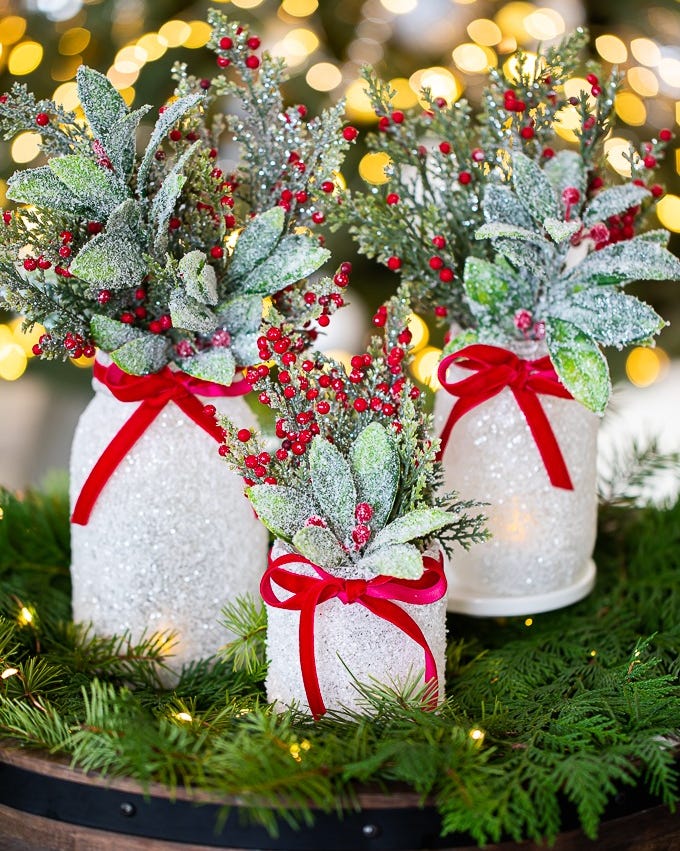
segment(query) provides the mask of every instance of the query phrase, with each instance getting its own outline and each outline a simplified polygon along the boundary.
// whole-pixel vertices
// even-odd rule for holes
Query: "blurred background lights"
[[[80,105],[77,89],[77,84],[72,81],[60,85],[54,92],[52,97],[55,102],[66,110],[71,111],[75,111]]]
[[[155,61],[161,57],[166,53],[168,46],[167,40],[157,33],[153,32],[144,35],[137,41],[137,45],[144,50],[148,61]]]
[[[647,116],[647,111],[644,103],[639,96],[631,92],[624,91],[617,94],[615,98],[615,109],[620,119],[631,126],[641,126],[645,124]]]
[[[563,35],[565,31],[565,25],[564,20],[558,12],[550,8],[540,8],[528,15],[524,20],[523,25],[528,34],[534,39],[541,42],[549,42]]]
[[[289,66],[294,67],[305,61],[307,57],[317,49],[319,45],[319,40],[315,33],[311,30],[306,28],[297,28],[288,32],[282,40],[273,45],[271,51],[272,55],[283,58]]]
[[[626,361],[626,374],[630,382],[638,387],[648,387],[665,376],[669,366],[669,358],[665,351],[658,347],[654,348],[646,347],[636,347],[629,352]]]
[[[658,203],[656,207],[656,214],[662,226],[675,233],[680,233],[680,196],[673,194],[666,194]]]
[[[19,76],[28,74],[35,70],[41,63],[43,56],[43,48],[38,42],[32,41],[25,41],[16,45],[11,51],[8,62],[8,69],[10,74]]]
[[[306,80],[309,86],[318,91],[331,91],[339,86],[342,81],[342,74],[337,66],[329,62],[322,62],[312,65],[308,70],[306,76]]]
[[[463,87],[455,75],[447,68],[440,66],[433,67],[417,70],[409,79],[409,83],[416,94],[420,97],[424,89],[428,89],[432,98],[444,98],[449,104],[456,101],[462,93]],[[421,100],[421,104],[425,105],[425,101]]]
[[[37,157],[40,152],[40,146],[42,139],[40,132],[27,131],[17,135],[11,144],[10,151],[12,159],[15,163],[21,164],[30,162]]]
[[[680,88],[680,59],[675,56],[662,57],[658,65],[658,73],[662,80],[669,86],[675,88]]]
[[[633,38],[630,43],[631,52],[636,61],[643,65],[654,67],[661,61],[661,52],[658,45],[649,38]]]
[[[191,28],[185,21],[177,20],[169,20],[161,26],[158,32],[159,38],[163,39],[169,48],[179,47],[191,35]]]
[[[631,171],[630,164],[626,157],[630,152],[630,140],[620,137],[611,137],[604,142],[604,148],[606,155],[608,164],[621,176],[630,176]]]
[[[210,26],[206,21],[200,20],[194,20],[190,22],[190,30],[189,34],[182,43],[185,48],[195,49],[203,47],[209,42],[211,32]]]
[[[58,51],[63,55],[69,56],[81,53],[88,45],[91,39],[91,34],[87,29],[80,27],[74,27],[69,29],[61,35],[58,47]]]
[[[350,83],[345,92],[346,106],[346,113],[349,119],[354,121],[367,123],[376,121],[376,116],[366,89],[366,85],[363,80],[357,79]]]
[[[5,45],[10,45],[19,41],[23,36],[26,30],[27,24],[26,20],[22,17],[11,15],[0,19],[0,42]]]
[[[418,0],[380,0],[381,5],[388,11],[398,15],[406,14],[415,10],[418,5]]]
[[[657,77],[653,71],[648,68],[639,66],[635,66],[628,69],[626,77],[628,83],[633,90],[643,97],[655,97],[658,93],[659,86]]]
[[[242,9],[251,9],[255,8],[261,4],[264,0],[231,0],[231,4],[236,7]]]
[[[473,43],[463,43],[454,48],[452,53],[452,57],[457,67],[462,71],[466,73],[484,73],[490,66],[495,66],[495,54],[489,49]]]
[[[622,64],[626,62],[628,58],[628,51],[624,42],[616,36],[611,34],[605,34],[595,39],[595,46],[598,53],[604,60],[613,64]]]
[[[489,19],[483,18],[479,18],[470,22],[467,26],[467,32],[471,40],[479,45],[492,47],[502,41],[503,35],[501,30],[495,22]]]
[[[418,97],[411,87],[407,78],[401,77],[390,79],[389,85],[395,92],[392,101],[392,105],[397,109],[408,109],[414,107],[418,102]]]
[[[415,313],[410,313],[408,320],[408,327],[412,335],[411,344],[412,351],[415,353],[419,351],[427,345],[429,338],[429,328],[423,319]]]
[[[427,386],[434,391],[440,390],[441,386],[437,377],[437,367],[442,354],[442,350],[433,346],[426,346],[416,354],[411,365],[411,370],[415,378],[421,383]]]
[[[377,152],[364,155],[359,164],[359,173],[362,179],[370,184],[377,185],[383,184],[389,179],[385,172],[391,161],[386,153],[382,152]]]
[[[318,7],[318,0],[283,0],[281,7],[282,10],[289,15],[296,17],[305,17],[314,13]]]
[[[518,44],[526,44],[533,39],[525,27],[525,22],[528,17],[536,12],[536,8],[530,3],[526,2],[511,2],[506,4],[499,10],[495,16],[495,20],[504,35],[513,37]]]
[[[12,381],[16,380],[22,376],[26,369],[27,363],[27,356],[22,346],[14,342],[10,342],[0,346],[0,379],[7,381]]]

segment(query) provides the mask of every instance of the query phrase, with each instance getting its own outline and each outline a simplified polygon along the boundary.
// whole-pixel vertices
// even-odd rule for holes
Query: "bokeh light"
[[[281,7],[282,10],[289,15],[296,17],[305,17],[314,13],[318,7],[318,0],[283,0]]]
[[[12,159],[15,163],[22,164],[30,162],[36,158],[40,152],[40,146],[42,139],[40,132],[28,131],[20,133],[16,136],[11,145],[10,151]]]
[[[383,152],[376,152],[364,155],[359,164],[359,173],[362,179],[368,183],[374,185],[379,185],[388,181],[388,177],[385,172],[390,163],[389,156]]]
[[[648,347],[636,347],[629,352],[626,359],[626,374],[630,382],[638,387],[646,387],[651,385],[662,378],[668,370],[669,362],[668,356],[664,350],[658,347],[654,348]]]
[[[9,55],[8,68],[10,74],[17,76],[25,75],[34,71],[41,63],[43,56],[43,49],[42,45],[34,41],[24,41],[14,47]]]
[[[331,91],[339,86],[342,81],[342,74],[339,68],[335,65],[329,62],[322,62],[312,65],[308,70],[306,76],[306,80],[309,86],[315,90],[324,92]]]
[[[612,34],[605,34],[595,39],[595,47],[599,54],[604,60],[613,64],[622,64],[626,62],[628,57],[628,51],[624,42],[618,37]]]
[[[662,226],[666,228],[671,232],[680,233],[680,196],[670,193],[664,196],[656,205],[656,214]]]

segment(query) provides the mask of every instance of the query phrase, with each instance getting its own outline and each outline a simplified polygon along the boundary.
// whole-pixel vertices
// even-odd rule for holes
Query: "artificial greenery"
[[[473,342],[510,346],[543,339],[558,377],[576,400],[602,414],[611,393],[608,364],[600,348],[649,343],[666,323],[648,306],[620,289],[636,280],[680,280],[680,262],[665,248],[669,234],[663,230],[644,231],[645,221],[664,191],[652,178],[673,133],[663,128],[656,138],[626,152],[630,177],[621,179],[609,165],[605,142],[615,123],[614,101],[620,79],[616,71],[605,80],[595,65],[587,66],[585,80],[580,77],[587,33],[579,29],[558,45],[543,49],[534,57],[519,51],[501,67],[490,69],[478,115],[464,99],[451,102],[422,93],[421,107],[406,112],[392,107],[394,92],[368,69],[365,74],[371,101],[379,120],[378,132],[369,137],[369,147],[390,157],[384,185],[361,192],[346,192],[340,204],[330,205],[328,213],[335,226],[347,224],[361,252],[386,264],[407,283],[416,309],[433,311],[464,330],[447,347],[445,355]]]
[[[14,83],[9,93],[0,96],[0,131],[7,140],[26,130],[40,132],[45,165],[17,171],[8,182],[7,197],[20,206],[4,212],[0,226],[0,306],[22,313],[28,326],[40,321],[47,328],[33,352],[45,358],[93,356],[97,345],[124,371],[138,375],[158,371],[171,361],[189,375],[229,385],[237,368],[258,361],[257,339],[264,311],[275,310],[287,319],[301,342],[309,342],[315,333],[311,323],[335,309],[335,285],[327,278],[306,281],[330,256],[309,229],[320,216],[315,200],[323,182],[332,181],[355,130],[342,127],[342,104],[310,119],[304,106],[285,106],[281,90],[286,75],[282,60],[259,54],[260,38],[215,10],[210,14],[211,46],[224,73],[200,80],[189,75],[184,65],[174,67],[175,93],[153,116],[147,104],[131,112],[111,81],[95,70],[81,66],[76,79],[83,118],[48,100],[37,101],[24,84]],[[219,168],[220,143],[237,143],[242,161],[231,174]],[[231,96],[232,114],[214,113],[217,98]],[[135,152],[137,133],[150,136],[140,153]],[[309,291],[326,300],[305,301],[301,294]],[[301,293],[297,299],[281,292],[296,287]]]
[[[403,371],[409,359],[408,305],[395,297],[384,308],[384,335],[374,335],[366,352],[353,356],[349,373],[335,360],[317,352],[299,361],[283,328],[273,325],[266,330],[266,363],[245,373],[263,403],[276,414],[276,434],[281,442],[272,455],[270,442],[224,417],[220,420],[226,436],[220,451],[228,463],[249,485],[245,492],[261,521],[275,535],[322,569],[350,578],[386,575],[415,580],[423,574],[423,551],[439,542],[449,553],[455,543],[466,547],[484,540],[483,517],[469,512],[476,504],[458,500],[455,493],[441,494],[442,469],[436,457],[439,443],[432,440],[431,418],[424,413],[422,394],[407,379]]]
[[[501,838],[554,838],[561,828],[561,801],[573,804],[588,836],[595,837],[606,805],[621,787],[641,783],[671,807],[680,795],[676,757],[680,724],[680,592],[676,578],[680,538],[680,502],[670,509],[603,507],[597,553],[598,586],[588,599],[560,612],[498,621],[451,618],[446,703],[434,713],[421,710],[418,693],[397,695],[378,683],[362,687],[363,700],[372,707],[371,715],[327,715],[317,722],[293,711],[277,714],[264,701],[263,623],[259,606],[245,604],[225,614],[248,640],[222,660],[207,660],[187,668],[173,691],[153,685],[162,646],[152,638],[133,648],[123,639],[98,639],[64,619],[69,597],[65,579],[67,522],[65,495],[3,495],[0,529],[0,597],[4,614],[0,631],[0,727],[10,744],[57,753],[83,768],[181,787],[185,785],[239,798],[255,818],[275,831],[278,817],[303,826],[315,811],[351,807],[361,784],[387,789],[397,782],[437,802],[445,832],[469,832],[480,845]],[[608,489],[615,503],[627,495],[621,486],[621,471],[611,476]],[[35,582],[39,565],[55,573],[52,582]]]

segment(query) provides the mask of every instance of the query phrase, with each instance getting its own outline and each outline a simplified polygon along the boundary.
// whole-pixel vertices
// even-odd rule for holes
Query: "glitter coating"
[[[257,520],[244,494],[242,481],[218,458],[217,443],[171,402],[165,407],[116,469],[98,498],[87,526],[71,525],[73,604],[73,620],[92,624],[97,634],[110,635],[130,631],[134,640],[157,631],[173,630],[179,634],[169,664],[174,670],[191,661],[212,655],[232,637],[219,622],[222,607],[237,595],[258,594],[259,581],[267,562],[267,532]],[[138,405],[118,401],[98,381],[93,381],[96,393],[77,425],[72,448],[70,497],[72,507],[87,476],[108,443]],[[242,397],[207,399],[221,412],[246,425],[254,425],[254,417]]]
[[[570,490],[552,487],[528,425],[511,391],[507,389],[465,414],[454,426],[443,459],[446,489],[458,490],[462,498],[486,501],[487,526],[493,537],[485,543],[471,547],[470,552],[458,551],[447,569],[449,581],[478,596],[498,597],[503,595],[523,597],[557,590],[575,583],[586,568],[594,546],[597,514],[596,467],[598,416],[577,402],[544,395],[539,396],[565,459],[574,488]],[[434,422],[436,433],[440,435],[456,398],[442,390],[435,399]],[[531,359],[542,357],[546,352],[542,344],[534,343],[515,350],[518,355]],[[470,375],[469,371],[454,367],[449,370],[449,380],[456,380]]]
[[[315,621],[315,654],[321,694],[327,709],[340,710],[367,711],[354,682],[370,684],[372,680],[382,684],[393,685],[401,692],[407,683],[424,684],[424,657],[422,648],[393,624],[378,617],[358,603],[345,604],[336,598],[317,606]],[[294,703],[305,711],[309,710],[300,667],[298,626],[301,613],[267,606],[267,638],[268,673],[266,680],[267,698],[282,709]],[[436,660],[440,701],[444,696],[444,681],[446,638],[446,597],[428,605],[398,604],[419,624]],[[311,567],[302,563],[287,565],[285,569],[307,575],[315,575]],[[274,558],[290,549],[277,541],[271,554]],[[277,597],[285,598],[285,592],[276,586]]]

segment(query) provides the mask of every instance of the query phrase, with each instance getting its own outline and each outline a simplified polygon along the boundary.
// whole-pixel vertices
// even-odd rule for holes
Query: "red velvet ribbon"
[[[506,387],[511,390],[525,418],[542,459],[552,485],[556,487],[574,490],[566,464],[552,427],[537,394],[549,395],[565,399],[573,399],[570,393],[560,382],[548,356],[535,360],[522,359],[509,350],[494,346],[479,344],[472,344],[444,358],[438,366],[438,378],[443,388],[458,398],[453,407],[440,437],[441,443],[439,458],[442,457],[454,425],[469,411],[501,392]],[[459,381],[449,382],[447,376],[449,366],[454,364],[464,369],[471,370],[474,374]]]
[[[98,497],[112,475],[128,452],[169,402],[173,402],[192,420],[218,442],[222,441],[223,431],[212,416],[205,413],[203,404],[197,396],[218,397],[243,395],[250,391],[251,385],[243,380],[227,386],[199,379],[166,367],[160,371],[146,376],[129,375],[113,363],[107,366],[94,362],[94,377],[108,388],[115,398],[123,402],[141,402],[110,442],[92,469],[80,492],[71,517],[71,523],[86,525]]]
[[[423,605],[432,603],[444,597],[447,587],[442,558],[423,557],[424,573],[418,580],[408,580],[386,576],[379,576],[371,580],[345,579],[332,575],[299,554],[286,554],[271,560],[259,586],[262,597],[269,606],[300,612],[299,629],[299,654],[302,677],[308,703],[315,720],[327,711],[321,692],[316,668],[314,627],[316,608],[325,601],[337,598],[346,604],[358,603],[380,618],[392,623],[412,639],[423,649],[425,661],[425,681],[429,685],[427,707],[433,709],[437,706],[438,688],[436,661],[421,629],[412,617],[393,601]],[[309,564],[318,576],[301,575],[285,569],[286,564]],[[285,599],[279,599],[273,588],[273,583],[293,595]]]

